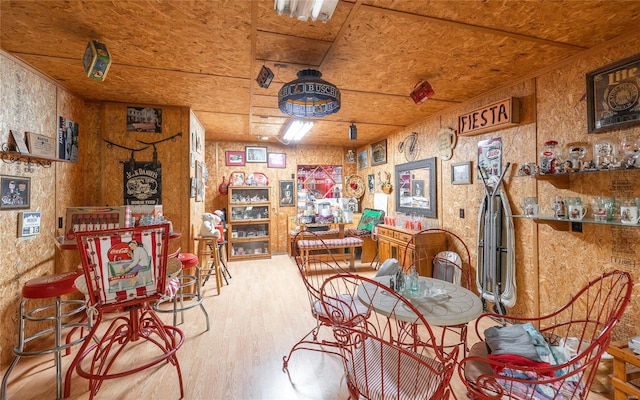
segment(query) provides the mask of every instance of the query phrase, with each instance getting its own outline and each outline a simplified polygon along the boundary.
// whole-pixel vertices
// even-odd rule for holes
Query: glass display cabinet
[[[270,233],[270,214],[271,188],[267,186],[229,186],[229,197],[227,225],[228,245],[228,260],[236,260],[256,258],[271,258]]]

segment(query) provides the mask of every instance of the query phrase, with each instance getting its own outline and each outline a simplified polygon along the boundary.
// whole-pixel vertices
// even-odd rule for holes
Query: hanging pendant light
[[[322,117],[339,111],[340,107],[340,91],[336,86],[326,81],[321,79],[322,75],[320,71],[313,69],[304,69],[297,73],[298,79],[283,85],[278,94],[278,106],[283,113],[296,117]]]

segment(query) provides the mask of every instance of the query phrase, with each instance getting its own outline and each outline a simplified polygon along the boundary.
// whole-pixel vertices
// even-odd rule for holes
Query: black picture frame
[[[257,146],[245,146],[245,155],[246,153],[245,159],[246,163],[267,163],[267,147]]]
[[[387,139],[383,139],[370,145],[371,155],[371,166],[381,165],[387,163]]]
[[[587,123],[588,133],[595,133],[625,128],[640,124],[640,79],[637,72],[640,68],[640,54],[638,54],[595,70],[586,74],[587,98]],[[629,73],[635,69],[636,73]]]
[[[296,186],[295,185],[294,180],[279,180],[279,207],[291,207],[295,206],[295,190]]]
[[[30,209],[31,181],[30,177],[0,176],[0,188],[1,192],[0,201],[0,209],[6,210],[7,209]]]

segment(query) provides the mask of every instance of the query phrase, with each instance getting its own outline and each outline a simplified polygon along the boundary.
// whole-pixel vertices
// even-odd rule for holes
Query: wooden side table
[[[613,375],[611,381],[614,391],[614,400],[627,400],[627,395],[633,395],[640,398],[640,388],[629,383],[629,379],[636,379],[640,378],[640,355],[636,354],[628,347],[628,342],[612,342],[607,350],[608,353],[613,356]],[[627,369],[627,363],[632,365],[630,370]]]

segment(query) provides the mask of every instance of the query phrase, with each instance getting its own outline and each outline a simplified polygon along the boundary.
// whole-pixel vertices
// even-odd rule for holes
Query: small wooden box
[[[104,44],[94,40],[88,42],[83,58],[83,64],[86,75],[90,78],[101,81],[105,81],[111,62],[111,57],[105,44]]]

